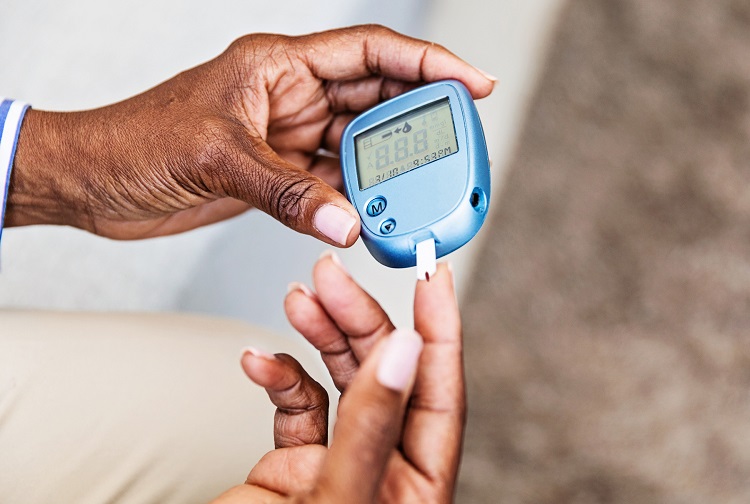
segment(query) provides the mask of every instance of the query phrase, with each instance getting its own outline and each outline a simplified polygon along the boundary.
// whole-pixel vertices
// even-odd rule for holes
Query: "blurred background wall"
[[[569,0],[563,12],[500,197],[464,300],[467,369],[471,402],[460,502],[547,503],[750,503],[750,111],[750,2],[739,0]]]

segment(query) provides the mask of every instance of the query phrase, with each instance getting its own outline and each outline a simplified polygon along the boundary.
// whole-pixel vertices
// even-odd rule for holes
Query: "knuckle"
[[[373,23],[369,23],[358,26],[359,30],[362,34],[377,35],[390,35],[395,33],[394,31],[387,27],[381,24]]]
[[[292,39],[291,37],[276,34],[260,33],[255,33],[242,36],[231,43],[226,53],[237,54],[240,60],[250,63],[265,60],[272,56],[276,51],[284,49]]]
[[[195,130],[196,148],[196,164],[201,167],[213,171],[231,164],[231,152],[235,149],[232,134],[223,121],[211,118],[207,118],[200,121]]]
[[[305,222],[307,208],[316,184],[315,180],[311,176],[303,177],[286,173],[269,180],[268,208],[272,215],[285,225],[296,229]]]
[[[231,185],[237,182],[236,172],[238,164],[238,146],[232,130],[221,119],[208,118],[200,120],[191,126],[192,148],[192,160],[190,164],[196,172],[191,178],[204,189],[218,195],[227,196],[236,192]]]
[[[250,51],[254,51],[264,36],[263,34],[247,34],[236,39],[231,43],[226,52],[238,52],[244,54]]]

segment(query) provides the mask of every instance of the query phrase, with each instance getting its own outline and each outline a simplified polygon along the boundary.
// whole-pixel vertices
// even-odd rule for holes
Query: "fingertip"
[[[454,279],[454,273],[452,264],[449,262],[441,262],[437,264],[436,271],[429,277],[429,281],[425,279],[418,279],[418,285],[435,285],[437,282],[442,284],[449,282],[452,286]]]
[[[330,299],[331,295],[339,293],[353,277],[340,258],[334,249],[328,249],[322,253],[318,260],[313,267],[313,282],[320,299],[325,307],[326,301]]]
[[[430,282],[418,281],[414,299],[414,317],[415,327],[427,341],[454,341],[456,337],[460,337],[461,320],[455,288],[453,272],[452,267],[447,263],[439,263],[436,272],[431,278]]]
[[[318,306],[320,301],[318,295],[305,285],[298,282],[293,282],[288,285],[288,290],[283,302],[285,314],[292,325],[299,330],[300,328],[300,323],[306,323],[309,313],[310,307]]]
[[[292,282],[288,284],[287,291],[287,297],[291,294],[296,292],[300,292],[308,298],[315,299],[315,295],[309,287],[302,283],[298,282]]]
[[[272,354],[251,346],[248,346],[243,349],[241,353],[241,357],[244,361],[245,356],[250,356],[260,358],[267,360],[275,360],[276,356]]]
[[[454,271],[452,263],[448,261],[438,263],[437,267],[436,276],[442,272],[444,276],[451,280],[452,280],[454,275]]]
[[[490,95],[493,91],[495,86],[498,81],[497,77],[491,75],[475,67],[474,68],[479,75],[479,79],[470,89],[473,99],[479,99],[484,98]]]
[[[486,79],[492,82],[493,86],[498,80],[498,78],[491,74],[483,70],[476,67],[475,67]]]
[[[247,347],[243,349],[240,364],[247,377],[251,379],[254,383],[266,388],[273,379],[280,362],[275,355],[269,353],[253,347]]]
[[[328,260],[338,270],[342,272],[347,276],[352,277],[348,270],[345,266],[337,253],[333,250],[330,249],[323,252],[319,258],[316,266],[319,264],[324,265]]]
[[[355,218],[355,223],[350,230],[345,241],[344,248],[348,248],[354,245],[357,241],[360,235],[361,229],[361,225],[360,220],[358,214]]]

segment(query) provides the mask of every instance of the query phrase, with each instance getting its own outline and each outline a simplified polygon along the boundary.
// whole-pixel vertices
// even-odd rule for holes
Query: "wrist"
[[[56,224],[82,227],[81,216],[85,214],[86,197],[78,180],[82,179],[81,174],[91,166],[89,153],[94,149],[92,145],[96,135],[87,135],[81,128],[80,113],[59,113],[29,110],[20,132],[15,159],[9,185],[5,222],[5,227],[38,224]]]

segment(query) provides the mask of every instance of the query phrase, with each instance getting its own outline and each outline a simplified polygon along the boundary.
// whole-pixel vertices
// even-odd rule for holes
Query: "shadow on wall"
[[[504,191],[495,204],[496,215],[465,302],[467,372],[470,382],[470,415],[459,502],[588,503],[665,503],[746,502],[750,501],[750,200],[750,4],[742,0],[571,0],[563,16]]]

